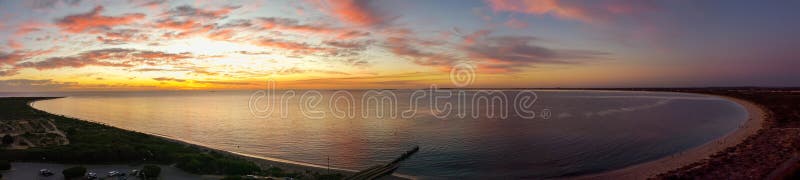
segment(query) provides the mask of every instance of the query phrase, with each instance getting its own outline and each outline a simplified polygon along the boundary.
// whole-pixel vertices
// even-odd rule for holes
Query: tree
[[[14,137],[9,134],[7,134],[2,137],[2,143],[5,145],[9,145],[13,143],[14,141]]]
[[[154,178],[159,176],[161,169],[160,167],[153,165],[145,165],[142,169],[142,171],[144,178]]]
[[[63,170],[62,173],[64,175],[65,179],[70,179],[74,178],[83,177],[86,173],[87,169],[86,168],[81,166],[76,166],[78,167],[73,167]]]
[[[5,160],[0,160],[0,170],[9,170],[11,169],[11,165],[9,161]]]

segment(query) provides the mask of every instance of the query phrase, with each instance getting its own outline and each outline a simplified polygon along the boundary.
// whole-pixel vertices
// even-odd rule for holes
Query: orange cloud
[[[80,33],[89,30],[106,29],[114,26],[130,24],[134,22],[145,18],[145,15],[141,13],[136,13],[124,14],[120,16],[104,16],[100,14],[104,10],[103,6],[96,6],[92,11],[82,14],[70,15],[63,18],[57,20],[56,25],[66,32],[75,33]]]
[[[222,29],[224,30],[219,30],[212,33],[208,35],[208,38],[214,40],[225,41],[230,40],[234,35],[235,37],[236,33],[234,30],[230,29]]]

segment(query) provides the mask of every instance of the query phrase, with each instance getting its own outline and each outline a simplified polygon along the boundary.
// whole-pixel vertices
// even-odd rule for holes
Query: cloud
[[[191,30],[197,27],[199,27],[202,25],[197,22],[193,20],[178,21],[173,19],[167,19],[163,20],[160,20],[153,24],[154,28],[164,29],[185,30]]]
[[[12,76],[18,74],[18,70],[16,69],[10,69],[6,70],[0,70],[0,77],[7,76]]]
[[[75,6],[80,4],[81,0],[32,0],[28,1],[24,1],[30,4],[29,5],[35,9],[50,8],[52,8],[59,4],[63,4],[68,5]]]
[[[58,49],[55,48],[51,48],[53,49],[43,50],[30,51],[16,50],[15,51],[8,53],[4,52],[0,52],[0,65],[13,65],[17,63],[18,62],[36,57],[42,55],[48,54],[53,52]]]
[[[87,51],[73,56],[61,57],[51,57],[41,61],[31,62],[23,62],[16,65],[17,68],[34,68],[40,70],[54,69],[68,67],[78,68],[88,66],[126,67],[132,67],[138,65],[152,65],[150,66],[169,64],[181,64],[177,60],[187,59],[192,57],[191,54],[185,53],[176,54],[152,51],[146,51],[130,49],[112,48],[104,49]]]
[[[27,92],[32,91],[51,90],[78,85],[78,83],[74,82],[60,82],[49,79],[9,79],[5,80],[0,80],[0,91],[10,92],[13,91],[25,91]]]
[[[217,19],[221,19],[227,17],[228,14],[242,6],[225,6],[221,8],[213,10],[195,8],[191,6],[187,5],[183,5],[172,9],[166,12],[165,14],[171,17],[186,17],[196,19],[196,18]]]
[[[599,59],[609,53],[581,50],[567,50],[553,49],[534,44],[540,39],[530,36],[496,36],[494,37],[488,36],[481,38],[470,44],[466,44],[461,48],[467,53],[470,58],[479,62],[479,69],[483,68],[485,72],[510,72],[520,70],[519,68],[528,67],[537,64],[570,64],[580,62],[577,60],[594,59]]]
[[[288,50],[295,54],[308,54],[322,52],[326,52],[330,50],[323,48],[314,46],[307,43],[302,43],[287,41],[268,38],[261,38],[261,39],[254,41],[253,40],[253,44],[264,47],[276,48],[281,49]]]
[[[86,13],[67,16],[56,21],[56,25],[66,32],[75,33],[80,33],[88,30],[93,31],[110,29],[111,27],[121,25],[126,25],[145,18],[145,15],[141,13],[131,13],[118,16],[106,16],[100,15],[104,9],[103,6],[97,6],[91,11]]]
[[[322,7],[327,13],[332,15],[342,21],[352,24],[358,25],[369,26],[381,24],[386,22],[386,19],[381,15],[377,13],[378,11],[374,9],[371,5],[372,0],[319,0],[317,1],[312,1],[313,4]]]
[[[560,0],[486,0],[492,10],[499,12],[512,12],[539,15],[551,15],[560,18],[570,20],[576,20],[591,23],[612,20],[619,16],[631,15],[637,13],[655,10],[656,8],[655,4],[651,1],[644,0],[640,1],[610,0],[586,1]]]
[[[23,45],[20,43],[12,39],[9,39],[7,42],[8,47],[10,47],[12,49],[18,50],[23,48]]]
[[[410,59],[414,63],[419,65],[436,67],[440,70],[444,71],[448,71],[453,63],[458,61],[458,58],[452,55],[441,53],[436,53],[428,51],[424,51],[417,48],[415,45],[419,43],[416,40],[403,37],[391,37],[387,39],[385,46],[387,48],[396,55]]]
[[[192,82],[197,83],[209,84],[224,85],[256,85],[255,83],[247,82],[239,82],[221,81],[215,81],[201,80],[197,80]]]
[[[237,51],[235,52],[240,54],[247,55],[267,55],[272,54],[271,52],[263,51],[256,52],[252,51]]]
[[[464,41],[464,43],[469,44],[474,44],[477,39],[482,38],[490,34],[492,32],[489,30],[481,30],[474,32],[463,37]]]
[[[145,7],[153,9],[156,9],[167,2],[167,0],[129,0],[129,2],[135,3],[137,7]]]
[[[350,39],[368,36],[371,34],[365,31],[355,30],[344,28],[331,27],[331,26],[323,24],[318,24],[314,25],[308,24],[300,24],[297,20],[286,18],[278,18],[271,17],[267,18],[261,18],[259,19],[263,28],[270,29],[290,31],[304,33],[325,35],[329,36],[333,36],[339,39]]]
[[[38,22],[30,21],[29,22],[25,22],[21,23],[17,29],[14,34],[17,36],[24,36],[32,32],[40,31],[41,29],[46,25]]]
[[[160,81],[167,81],[180,82],[184,82],[187,80],[181,79],[179,79],[167,77],[159,77],[157,78],[153,78],[153,80]]]
[[[191,29],[185,30],[187,31],[175,32],[169,32],[162,35],[162,37],[173,39],[176,38],[186,38],[209,32],[215,29],[215,25],[204,25],[197,28]]]
[[[357,41],[338,41],[332,40],[330,41],[325,41],[324,44],[335,47],[340,48],[354,50],[364,50],[369,46],[375,42],[376,41],[371,40]]]
[[[226,41],[231,39],[236,35],[236,31],[232,29],[221,29],[223,30],[218,30],[211,33],[207,36],[210,39],[215,40]]]
[[[529,25],[527,22],[523,21],[513,18],[510,19],[504,23],[503,24],[508,27],[510,28],[517,29],[524,29],[528,27]]]
[[[111,45],[125,44],[131,42],[141,42],[149,40],[149,38],[146,34],[140,33],[140,30],[134,29],[119,29],[110,31],[103,33],[104,36],[97,36],[97,40],[105,44],[113,44]]]

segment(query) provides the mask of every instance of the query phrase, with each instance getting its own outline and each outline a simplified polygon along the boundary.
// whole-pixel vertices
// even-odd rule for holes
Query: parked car
[[[51,176],[55,174],[50,171],[51,170],[45,169],[41,169],[39,173],[40,175],[45,176]]]
[[[133,176],[139,176],[140,172],[140,170],[136,169],[134,169],[130,171],[130,175]]]
[[[87,172],[86,179],[91,180],[98,179],[97,174],[93,172],[89,172],[88,174]]]
[[[116,171],[110,171],[109,173],[108,171],[108,176],[111,177],[125,176],[126,174],[122,172]]]

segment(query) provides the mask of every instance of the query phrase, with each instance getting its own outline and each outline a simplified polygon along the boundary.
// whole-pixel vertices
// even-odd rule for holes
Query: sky
[[[797,34],[800,30],[800,1],[709,0],[705,1],[596,0],[592,1],[555,0],[305,0],[294,1],[128,0],[112,1],[90,0],[0,0],[0,92],[65,91],[210,90],[258,89],[265,87],[268,80],[275,81],[278,89],[344,89],[453,87],[486,88],[695,87],[720,86],[800,86],[800,38]],[[470,73],[471,83],[458,85],[451,81],[451,73],[465,67]]]

